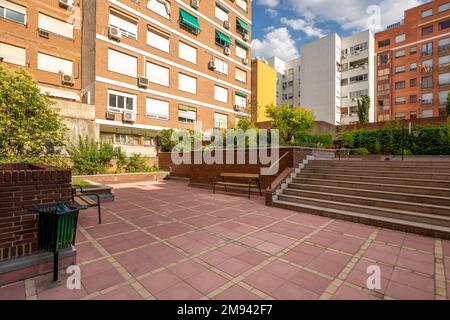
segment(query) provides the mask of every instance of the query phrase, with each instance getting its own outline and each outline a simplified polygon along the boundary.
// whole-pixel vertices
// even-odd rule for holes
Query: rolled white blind
[[[243,107],[246,107],[246,98],[245,98],[241,96],[236,95],[235,98],[235,105],[245,108]]]
[[[146,100],[146,112],[147,116],[153,117],[161,119],[168,119],[169,117],[169,102],[156,99],[148,98]]]
[[[228,125],[228,116],[223,114],[215,113],[214,114],[214,127],[217,128],[226,129]]]
[[[3,57],[3,61],[9,63],[24,66],[26,65],[26,50],[23,48],[18,47],[4,43],[0,42],[0,57]]]
[[[169,52],[170,41],[169,40],[169,35],[164,35],[161,33],[155,30],[149,29],[147,32],[147,44],[165,52]]]
[[[244,71],[240,69],[236,68],[236,80],[240,81],[244,83],[248,82],[247,81],[247,73]]]
[[[178,86],[179,90],[191,93],[196,94],[197,88],[197,79],[193,77],[183,74],[179,73],[178,76]]]
[[[214,58],[216,67],[216,71],[220,72],[224,74],[228,75],[228,63],[220,59],[216,58]]]
[[[149,62],[147,64],[147,78],[148,78],[150,82],[166,86],[169,86],[169,69]]]
[[[73,34],[74,28],[72,24],[62,21],[41,13],[39,13],[39,19],[38,26],[39,28],[59,35],[70,38],[73,38]]]
[[[19,5],[16,4],[9,1],[4,0],[0,0],[0,6],[20,13],[26,15],[26,7]]]
[[[122,53],[108,48],[108,70],[126,75],[133,77],[137,77],[137,58]]]
[[[186,44],[182,42],[179,42],[179,56],[180,58],[193,63],[196,64],[197,62],[197,49]]]
[[[227,21],[228,19],[228,13],[227,13],[217,6],[215,8],[215,14],[216,18],[217,18],[222,21]]]
[[[109,25],[114,26],[129,34],[130,34],[134,37],[137,37],[138,28],[137,24],[129,21],[121,17],[113,12],[112,11],[109,15]]]
[[[247,11],[247,2],[244,0],[236,0],[236,4],[240,7],[245,11]]]
[[[56,57],[41,53],[38,53],[38,69],[41,70],[50,72],[55,73],[63,72],[65,74],[69,75],[73,75],[73,63],[72,61]]]
[[[215,86],[214,89],[214,94],[215,100],[226,103],[228,102],[228,89],[219,86]]]
[[[241,58],[243,58],[241,59],[247,58],[247,50],[238,45],[236,45],[236,55]]]
[[[169,1],[161,0],[149,0],[147,3],[147,8],[160,15],[166,18],[166,19],[170,19],[170,3]]]

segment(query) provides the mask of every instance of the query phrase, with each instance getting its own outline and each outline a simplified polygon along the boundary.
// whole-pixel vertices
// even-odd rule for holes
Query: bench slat
[[[243,178],[247,178],[258,179],[259,177],[259,175],[258,174],[254,174],[236,173],[221,173],[221,177],[226,177]]]
[[[234,186],[238,186],[249,187],[249,184],[241,183],[224,182],[215,182],[215,184],[219,185]],[[255,187],[255,188],[259,186],[252,184],[251,183],[250,187]]]
[[[87,196],[75,196],[75,202],[77,202],[77,204],[82,205],[96,206],[98,205],[96,201],[92,199]]]

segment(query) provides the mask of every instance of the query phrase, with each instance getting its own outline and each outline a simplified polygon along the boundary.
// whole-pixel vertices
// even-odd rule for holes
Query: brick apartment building
[[[403,119],[436,117],[445,113],[445,105],[447,96],[450,91],[450,2],[446,0],[436,0],[405,11],[405,16],[403,21],[390,26],[384,31],[376,34],[377,76],[377,121],[383,121],[395,119]]]
[[[202,131],[218,128],[234,127],[235,119],[249,103],[251,90],[250,44],[251,20],[251,2],[246,0],[218,0],[214,2],[193,0],[86,0],[44,0],[40,1],[0,0],[0,56],[7,65],[27,68],[36,77],[43,91],[58,99],[71,101],[70,108],[78,108],[72,102],[78,102],[95,107],[95,126],[101,138],[123,148],[127,153],[138,152],[148,156],[155,155],[155,137],[160,129],[183,128],[194,129],[195,123],[202,122]]]

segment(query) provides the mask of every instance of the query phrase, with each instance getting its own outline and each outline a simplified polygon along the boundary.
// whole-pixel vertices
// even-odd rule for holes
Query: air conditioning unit
[[[223,24],[224,28],[229,29],[231,27],[231,23],[227,20],[223,21]]]
[[[120,30],[118,28],[111,26],[109,26],[108,32],[109,38],[114,40],[119,41],[122,39],[122,35]]]
[[[225,47],[224,50],[224,54],[226,55],[230,55],[231,53],[231,49],[229,47]]]
[[[192,8],[197,9],[198,9],[200,4],[199,0],[190,0],[190,4]]]
[[[135,122],[136,120],[136,114],[134,112],[130,111],[124,111],[123,114],[123,122]]]
[[[69,9],[71,8],[73,4],[73,0],[59,0],[59,6],[63,8]]]
[[[248,64],[248,58],[243,58],[242,61],[243,64],[246,65]]]
[[[209,62],[208,65],[208,69],[213,70],[214,70],[216,69],[216,65],[214,60],[213,60]]]
[[[74,85],[74,77],[71,75],[66,74],[62,73],[61,74],[61,80],[62,84],[70,85]]]
[[[147,78],[143,77],[139,77],[138,80],[138,86],[142,88],[147,88],[149,84],[149,80]]]
[[[249,35],[246,33],[245,32],[242,36],[242,37],[244,41],[248,41],[249,39]]]
[[[49,32],[47,30],[41,29],[39,27],[38,32],[39,36],[45,38],[47,38],[48,40],[49,36]]]
[[[106,112],[106,119],[109,120],[114,121],[115,119],[115,115],[117,115],[113,112]]]

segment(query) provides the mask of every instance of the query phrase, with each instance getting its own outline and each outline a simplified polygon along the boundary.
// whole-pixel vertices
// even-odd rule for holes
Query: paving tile
[[[380,298],[376,297],[376,296],[363,291],[358,289],[356,289],[346,285],[341,285],[332,297],[333,300],[380,300]]]
[[[169,270],[164,270],[151,275],[139,280],[140,283],[149,291],[153,294],[158,293],[182,281],[182,280]]]
[[[316,300],[319,296],[318,294],[301,287],[297,285],[292,283],[286,282],[279,287],[273,291],[272,296],[278,299],[285,300]]]
[[[391,297],[402,300],[430,300],[434,299],[434,294],[427,291],[414,288],[413,287],[398,283],[394,281],[390,281],[386,290],[386,294]]]
[[[180,282],[154,295],[158,298],[156,299],[167,300],[196,300],[202,297],[202,294],[184,282]]]
[[[100,291],[110,287],[116,284],[119,284],[125,281],[123,277],[115,269],[111,269],[89,277],[82,277],[82,285],[88,294],[98,291]]]
[[[299,270],[294,275],[290,277],[288,281],[293,283],[317,294],[321,295],[325,291],[332,281],[331,280],[310,272],[305,270]]]
[[[227,289],[218,295],[213,298],[216,300],[258,300],[262,299],[258,296],[250,292],[243,288],[238,285],[235,285]]]
[[[81,263],[92,260],[102,257],[102,254],[90,243],[84,243],[76,246],[77,254],[76,259],[77,263]]]
[[[169,270],[182,279],[186,279],[189,278],[206,270],[203,266],[195,262],[191,261],[187,261],[178,264],[174,267],[170,267]]]
[[[186,278],[186,282],[194,288],[205,295],[206,295],[222,285],[227,282],[227,279],[209,270],[206,270],[193,276],[187,279]]]
[[[143,299],[139,294],[131,285],[127,285],[114,290],[105,294],[101,295],[100,296],[95,299],[97,300],[141,300]]]
[[[280,287],[287,281],[274,275],[268,272],[263,270],[259,270],[247,277],[244,281],[245,283],[266,293],[266,294],[270,294]]]
[[[422,290],[431,292],[432,294],[434,291],[434,279],[430,276],[425,276],[400,269],[394,269],[391,279],[393,281],[406,285]]]
[[[0,288],[0,300],[25,300],[25,289],[24,282],[19,282],[17,283],[1,287]]]
[[[287,280],[289,279],[296,274],[299,270],[299,268],[295,267],[283,262],[279,261],[274,261],[267,265],[262,269],[280,278]]]
[[[219,269],[234,277],[238,276],[245,272],[253,267],[252,265],[245,262],[237,259],[238,258],[231,258],[216,266]]]

